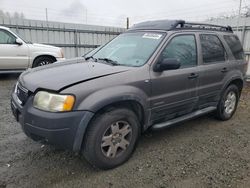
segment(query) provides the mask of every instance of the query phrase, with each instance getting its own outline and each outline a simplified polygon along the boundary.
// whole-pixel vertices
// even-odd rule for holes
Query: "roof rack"
[[[174,27],[171,28],[172,30],[177,29],[190,29],[207,30],[223,31],[226,32],[233,32],[232,28],[229,26],[224,26],[212,24],[201,23],[197,23],[181,21],[177,21],[175,25],[175,29]]]
[[[209,30],[218,31],[229,32],[233,32],[231,27],[229,26],[223,26],[211,24],[202,23],[198,23],[186,22],[183,20],[158,20],[154,21],[149,21],[136,24],[128,30],[139,30],[143,29],[143,30],[147,29],[152,30],[167,30],[165,31],[172,30],[182,29],[201,30]]]

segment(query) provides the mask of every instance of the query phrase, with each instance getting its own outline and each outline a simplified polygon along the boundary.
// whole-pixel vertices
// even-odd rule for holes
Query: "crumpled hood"
[[[69,86],[82,82],[107,76],[111,76],[113,74],[117,74],[128,70],[132,68],[130,67],[118,66],[114,66],[107,64],[95,62],[79,62],[79,59],[74,61],[57,63],[36,68],[30,69],[21,74],[19,81],[21,85],[29,90],[29,91],[34,92],[39,88],[44,89],[59,91]]]

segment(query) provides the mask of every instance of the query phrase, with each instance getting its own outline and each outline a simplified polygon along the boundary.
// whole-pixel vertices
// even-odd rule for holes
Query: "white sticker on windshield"
[[[143,35],[143,39],[144,38],[156,39],[156,40],[160,39],[162,35],[160,34],[150,33],[146,33]]]

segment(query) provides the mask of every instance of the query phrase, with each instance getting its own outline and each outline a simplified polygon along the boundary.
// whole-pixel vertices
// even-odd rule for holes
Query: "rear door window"
[[[224,62],[226,59],[226,52],[218,36],[211,34],[201,34],[200,37],[202,51],[203,59],[203,63],[207,64],[210,63],[217,63]]]
[[[237,36],[233,35],[224,35],[224,38],[230,49],[235,58],[235,59],[240,60],[244,59],[244,54],[242,46],[240,42],[240,41]]]

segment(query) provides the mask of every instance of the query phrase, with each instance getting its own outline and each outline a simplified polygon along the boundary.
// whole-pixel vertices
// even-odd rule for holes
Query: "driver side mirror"
[[[154,67],[154,71],[157,72],[161,72],[167,70],[172,70],[179,69],[181,65],[179,61],[177,59],[173,58],[165,58],[167,59],[163,59],[163,60],[158,62]]]
[[[18,38],[15,40],[15,42],[16,44],[21,45],[23,44],[22,40]]]

